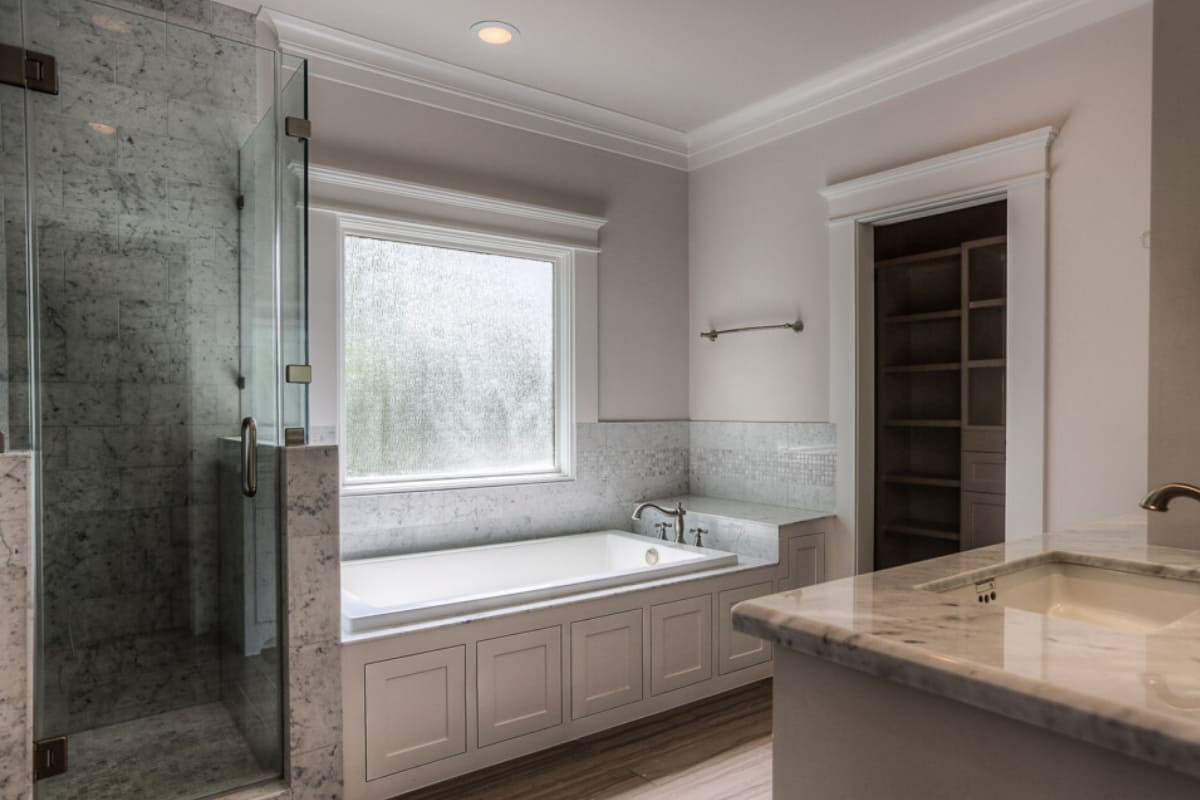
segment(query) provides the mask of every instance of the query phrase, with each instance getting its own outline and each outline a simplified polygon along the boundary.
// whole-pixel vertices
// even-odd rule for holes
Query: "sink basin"
[[[1026,568],[1011,563],[995,574],[977,573],[938,581],[919,587],[938,592],[959,602],[998,605],[1091,624],[1127,633],[1148,633],[1162,628],[1200,609],[1200,582],[1142,574],[1098,566],[1072,563],[1066,553],[1061,559],[1032,561]]]

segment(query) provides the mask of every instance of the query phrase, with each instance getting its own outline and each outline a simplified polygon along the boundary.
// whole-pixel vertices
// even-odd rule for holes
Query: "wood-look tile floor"
[[[764,681],[719,696],[404,795],[401,800],[719,800],[771,800],[771,683]]]

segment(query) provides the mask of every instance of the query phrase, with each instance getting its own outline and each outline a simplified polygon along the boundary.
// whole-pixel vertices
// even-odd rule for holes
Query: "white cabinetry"
[[[643,610],[637,609],[576,622],[571,625],[572,680],[572,718],[577,719],[641,700],[643,696]]]
[[[657,695],[709,679],[712,673],[712,634],[711,595],[705,595],[652,606],[651,611],[651,694]]]
[[[561,627],[555,626],[481,641],[477,645],[478,743],[481,747],[562,724],[562,682]]]

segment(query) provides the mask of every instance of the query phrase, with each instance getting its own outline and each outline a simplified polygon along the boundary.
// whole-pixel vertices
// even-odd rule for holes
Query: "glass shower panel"
[[[37,783],[38,799],[133,797],[191,800],[281,775],[283,759],[277,471],[280,440],[279,253],[279,68],[276,53],[256,47],[253,15],[205,0],[168,4],[123,0],[119,8],[86,0],[26,0],[26,47],[58,56],[61,95],[24,95],[33,150],[33,228],[38,245],[28,259],[38,292],[35,354],[41,448],[38,541],[40,560],[37,738],[68,736],[69,771]],[[246,417],[259,419],[258,492],[246,492],[239,437]]]
[[[307,172],[308,158],[308,138],[290,136],[284,138],[282,144],[282,158],[284,166],[281,176],[281,245],[280,296],[282,321],[281,347],[284,364],[308,365],[309,361],[307,332],[308,308],[307,262],[308,190]],[[307,120],[307,61],[284,54],[281,60],[282,89],[280,95],[281,116]],[[309,433],[308,388],[306,384],[284,382],[283,387],[283,423],[286,428],[302,428]]]
[[[27,256],[27,221],[26,92],[15,86],[0,84],[0,230],[0,323],[0,417],[0,431],[5,449],[31,449],[31,432],[29,406]],[[24,24],[21,4],[16,0],[0,0],[0,44],[22,46]]]

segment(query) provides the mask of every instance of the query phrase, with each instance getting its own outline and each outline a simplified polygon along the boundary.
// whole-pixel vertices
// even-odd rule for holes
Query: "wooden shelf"
[[[1004,308],[1006,305],[1006,298],[997,298],[995,299],[987,299],[970,301],[967,307],[971,310],[975,310],[997,308]]]
[[[885,426],[894,427],[921,428],[958,428],[962,427],[962,421],[959,419],[894,419],[885,421]]]
[[[961,318],[962,313],[959,308],[945,310],[915,313],[892,315],[885,318],[885,322],[890,324],[917,323],[933,321],[949,320]]]
[[[884,371],[889,374],[921,373],[934,372],[958,371],[962,368],[960,362],[944,362],[942,363],[912,364],[893,365],[885,367]]]
[[[936,523],[903,521],[896,523],[883,525],[885,531],[894,534],[958,542],[960,539],[960,534],[958,530],[952,527]]]
[[[910,474],[885,474],[884,483],[941,488],[960,488],[961,482],[956,478],[950,478]]]
[[[961,257],[961,248],[955,247],[889,259],[875,261],[876,268],[884,268],[896,266],[906,266],[921,265],[926,262],[934,263],[941,262],[946,262],[948,266],[958,267],[958,261]]]
[[[998,368],[1006,366],[1006,359],[1000,358],[996,359],[980,359],[968,361],[966,365],[970,368]]]

